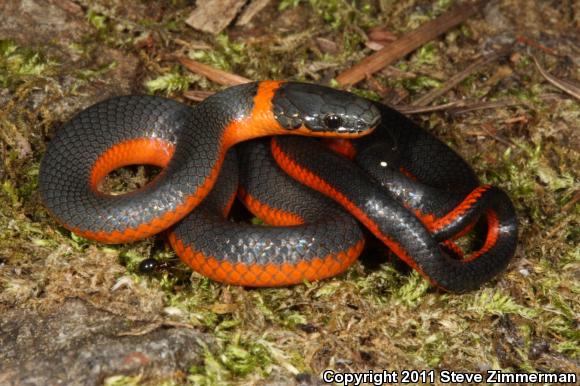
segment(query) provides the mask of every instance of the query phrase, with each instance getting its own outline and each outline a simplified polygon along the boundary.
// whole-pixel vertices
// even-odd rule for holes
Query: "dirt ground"
[[[179,0],[169,2],[104,0],[7,0],[0,5],[0,384],[212,385],[223,384],[316,384],[324,368],[346,371],[425,369],[483,372],[492,368],[510,372],[580,372],[578,327],[580,306],[579,197],[580,108],[577,100],[546,80],[533,60],[558,79],[579,82],[580,4],[574,1],[491,0],[479,14],[353,88],[353,92],[399,105],[402,109],[465,68],[481,54],[509,46],[508,53],[478,68],[457,86],[432,102],[436,105],[465,99],[467,106],[413,115],[414,119],[464,156],[483,180],[507,190],[519,212],[520,238],[517,254],[505,273],[477,291],[458,296],[432,290],[420,276],[397,269],[388,262],[368,257],[338,278],[280,289],[246,289],[213,283],[180,264],[160,237],[128,245],[105,246],[73,235],[53,221],[39,200],[37,180],[40,160],[52,135],[73,114],[106,97],[131,93],[151,93],[194,104],[183,95],[186,90],[218,90],[222,87],[182,68],[176,58],[185,56],[252,79],[287,79],[325,83],[373,51],[373,27],[398,37],[452,8],[454,0],[355,1],[289,0],[273,1],[246,26],[233,25],[217,36],[197,32],[184,23],[195,2]],[[123,170],[112,188],[142,186],[150,171],[142,167]],[[152,256],[168,264],[149,276],[138,272],[139,262]],[[493,108],[471,108],[480,102],[498,102]]]

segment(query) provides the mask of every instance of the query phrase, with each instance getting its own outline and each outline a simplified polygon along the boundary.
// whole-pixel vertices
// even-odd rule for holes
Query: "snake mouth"
[[[359,138],[371,133],[375,130],[376,126],[363,129],[343,128],[338,129],[331,134],[330,137],[334,136],[337,138],[341,137],[344,138],[354,139]]]
[[[336,134],[364,134],[372,132],[380,123],[381,119],[381,115],[375,115],[369,123],[364,119],[350,119],[350,124],[335,129]]]
[[[341,127],[336,130],[337,133],[342,134],[358,134],[366,131],[369,129],[363,129],[351,128]]]

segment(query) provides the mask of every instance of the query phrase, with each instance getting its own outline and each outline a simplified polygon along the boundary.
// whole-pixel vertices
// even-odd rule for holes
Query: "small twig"
[[[520,105],[524,102],[509,99],[509,100],[487,102],[483,102],[463,100],[458,100],[443,104],[432,106],[414,106],[410,105],[404,106],[395,106],[396,109],[401,112],[407,114],[418,114],[446,110],[452,110],[452,115],[460,114],[472,111]]]
[[[250,79],[234,74],[221,70],[215,68],[210,66],[184,57],[177,58],[184,67],[197,74],[204,76],[213,81],[219,84],[229,86],[247,83],[252,82]]]
[[[404,71],[397,68],[393,66],[387,66],[380,71],[382,75],[383,74],[390,77],[395,77],[399,79],[412,79],[416,78],[419,74],[409,71]]]
[[[519,35],[516,37],[516,41],[521,44],[538,49],[548,54],[555,56],[561,56],[556,51],[537,42],[525,36]]]
[[[567,212],[571,210],[580,200],[580,190],[576,190],[573,195],[570,201],[562,207],[562,212]]]
[[[402,113],[409,114],[418,114],[431,112],[445,110],[453,109],[459,107],[465,106],[466,101],[461,100],[457,100],[459,101],[455,101],[443,104],[432,106],[415,106],[411,105],[401,106],[395,106],[396,109]]]
[[[184,97],[191,100],[198,102],[202,101],[208,97],[214,94],[216,92],[211,91],[193,90],[189,90],[184,92]]]
[[[431,90],[413,102],[412,105],[417,106],[423,106],[427,105],[437,98],[443,95],[453,88],[475,71],[480,67],[485,65],[493,61],[509,52],[509,49],[505,48],[504,49],[498,50],[486,55],[481,56],[476,59],[464,69],[447,80],[441,87]]]
[[[427,113],[436,111],[451,110],[451,115],[458,115],[474,111],[488,109],[494,109],[506,107],[525,105],[525,102],[512,99],[507,99],[505,100],[485,102],[465,100],[460,100],[433,106],[420,106],[404,105],[394,106],[395,109],[405,114],[416,114]],[[561,99],[561,94],[545,94],[539,96],[540,99],[545,100]],[[521,121],[523,117],[518,117],[517,122]],[[512,123],[517,121],[510,121],[506,121],[506,123]]]
[[[488,123],[483,123],[481,126],[484,131],[491,137],[501,143],[502,143],[510,148],[513,144],[509,141],[499,136],[494,133],[494,129],[492,125]]]
[[[552,84],[558,88],[579,100],[580,100],[580,87],[570,81],[560,79],[550,74],[542,68],[535,56],[531,55],[538,69],[542,76]]]
[[[486,102],[480,102],[466,103],[464,107],[460,107],[452,111],[453,115],[458,115],[463,114],[474,111],[488,109],[493,109],[506,107],[522,105],[525,103],[517,100],[508,99],[506,100]]]
[[[399,88],[395,89],[391,88],[387,92],[382,101],[388,105],[395,106],[397,109],[400,104],[404,100],[409,96],[409,92],[403,88]],[[402,105],[405,106],[407,105]]]
[[[466,3],[443,15],[422,25],[418,28],[389,44],[379,51],[367,57],[363,61],[338,75],[336,79],[338,83],[345,87],[351,86],[362,80],[367,76],[376,72],[393,62],[403,57],[433,39],[464,21],[481,9],[481,7],[488,1],[480,0],[474,3],[470,2]]]
[[[55,4],[58,7],[69,13],[79,16],[79,15],[83,15],[83,9],[81,6],[70,0],[49,0],[49,3]]]
[[[235,24],[239,26],[244,26],[250,23],[250,22],[254,17],[257,14],[269,4],[271,0],[255,0],[245,7],[241,13],[241,14]]]
[[[177,44],[189,49],[200,50],[207,50],[212,49],[212,46],[206,43],[193,42],[189,42],[182,39],[176,38],[175,37],[174,42]]]
[[[378,93],[381,98],[384,98],[390,90],[389,88],[384,86],[379,82],[372,76],[367,77],[367,82],[368,84],[370,89]]]
[[[502,122],[508,124],[522,123],[526,123],[530,120],[524,115],[520,116],[518,116],[510,118],[507,119]]]

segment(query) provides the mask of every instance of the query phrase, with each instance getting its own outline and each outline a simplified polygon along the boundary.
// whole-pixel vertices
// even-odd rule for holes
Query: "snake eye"
[[[324,119],[324,124],[330,129],[337,129],[342,126],[342,119],[339,115],[329,114],[331,115],[327,115]]]

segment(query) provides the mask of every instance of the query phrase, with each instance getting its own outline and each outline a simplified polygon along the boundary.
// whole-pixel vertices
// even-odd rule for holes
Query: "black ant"
[[[140,273],[149,274],[155,272],[161,271],[169,268],[172,264],[166,261],[160,261],[154,258],[146,258],[139,263],[138,269]]]

